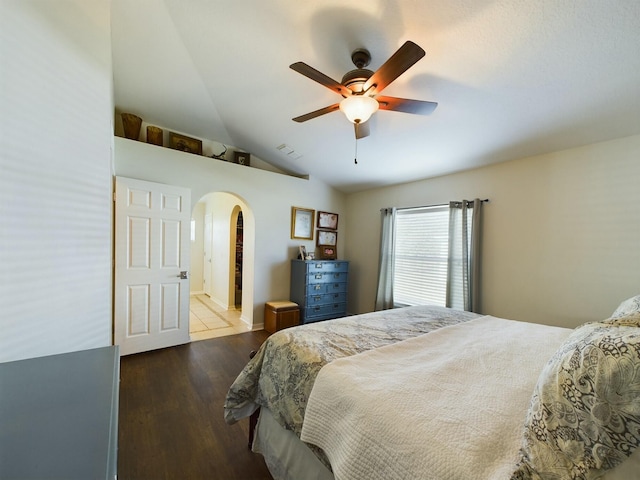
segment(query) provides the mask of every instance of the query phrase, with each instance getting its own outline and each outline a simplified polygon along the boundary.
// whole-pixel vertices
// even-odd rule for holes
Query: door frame
[[[231,225],[234,220],[232,213],[236,209],[243,212],[243,260],[242,273],[243,281],[241,314],[240,319],[248,330],[254,329],[254,320],[257,309],[260,317],[262,306],[256,307],[254,303],[255,257],[256,240],[255,219],[252,208],[242,197],[232,192],[218,191],[211,191],[201,196],[197,202],[216,202],[222,199],[225,203],[222,209],[226,214],[214,219],[213,224],[221,220],[226,225],[225,229],[232,229]],[[233,308],[235,302],[229,301],[235,296],[230,294],[233,288],[230,278],[224,288],[216,290],[217,294],[209,298],[223,308]],[[230,264],[231,252],[227,246],[225,257],[223,261]],[[208,204],[203,215],[203,220],[207,213],[219,207],[211,207]],[[225,233],[228,237],[226,242],[231,242],[231,231]],[[215,282],[213,278],[210,284],[212,288]],[[220,194],[223,197],[217,198]],[[235,222],[232,227],[235,229]]]

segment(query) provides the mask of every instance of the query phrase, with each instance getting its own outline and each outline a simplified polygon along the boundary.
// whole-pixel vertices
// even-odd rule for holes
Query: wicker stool
[[[267,332],[272,333],[285,328],[295,326],[299,324],[299,309],[298,304],[288,301],[272,301],[265,304],[264,323],[264,328]]]

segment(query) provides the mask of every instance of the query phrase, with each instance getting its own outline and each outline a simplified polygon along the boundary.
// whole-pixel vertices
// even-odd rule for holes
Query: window
[[[449,232],[449,205],[445,206],[399,209],[396,214],[395,233],[394,290],[394,304],[400,306],[430,304],[445,306],[446,302]]]
[[[385,208],[380,211],[382,220],[378,283],[375,308],[379,310],[403,306],[431,304],[469,311],[480,311],[480,247],[482,216],[482,202],[487,200],[476,199],[472,201],[454,201],[446,205],[400,209],[394,208]]]

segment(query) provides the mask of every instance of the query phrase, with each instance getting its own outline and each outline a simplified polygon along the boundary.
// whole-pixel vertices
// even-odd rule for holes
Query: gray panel
[[[117,346],[95,349],[0,364],[0,478],[27,479],[60,478],[69,479],[103,479],[114,478],[116,470],[119,358]]]

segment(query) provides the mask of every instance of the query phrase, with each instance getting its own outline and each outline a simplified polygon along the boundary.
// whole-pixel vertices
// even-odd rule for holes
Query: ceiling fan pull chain
[[[358,164],[357,159],[357,150],[358,142],[356,137],[355,142],[355,151],[354,162],[356,165]]]

